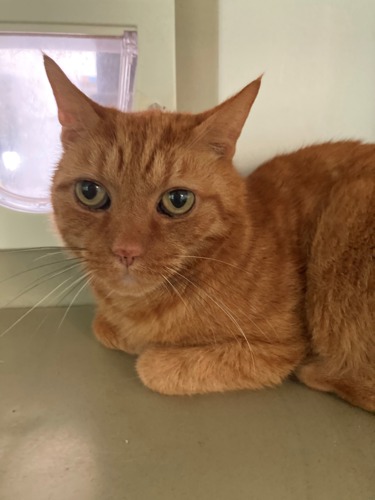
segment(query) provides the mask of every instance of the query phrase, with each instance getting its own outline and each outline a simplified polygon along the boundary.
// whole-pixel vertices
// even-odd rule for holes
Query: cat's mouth
[[[139,270],[135,268],[125,268],[127,267],[119,269],[115,269],[112,275],[113,279],[115,279],[116,284],[118,288],[122,289],[123,288],[127,289],[135,287],[141,285],[145,280],[144,276],[142,276],[143,273]],[[101,278],[106,280],[106,274]],[[108,275],[108,279],[110,279],[109,274]]]
[[[140,296],[160,286],[162,279],[156,272],[147,272],[143,266],[134,265],[129,268],[125,267],[118,267],[117,265],[105,267],[100,267],[92,266],[92,268],[88,262],[88,267],[91,267],[91,271],[96,278],[96,281],[100,288],[104,288],[109,293],[114,293],[121,296]]]
[[[140,259],[129,266],[111,258],[103,259],[96,255],[85,255],[85,266],[88,271],[94,278],[92,283],[94,288],[101,289],[104,293],[116,294],[120,296],[142,296],[160,288],[166,289],[173,288],[171,280],[177,268],[182,274],[181,262],[172,257],[164,257],[163,262],[169,263],[162,265],[155,260],[147,261]]]

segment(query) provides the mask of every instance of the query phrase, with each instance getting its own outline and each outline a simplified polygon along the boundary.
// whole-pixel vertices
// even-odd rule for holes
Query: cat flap
[[[194,130],[197,143],[214,150],[220,156],[231,160],[234,155],[237,141],[253,104],[257,96],[261,83],[262,75],[246,86],[238,93],[211,110],[202,114],[203,120]]]
[[[63,135],[65,130],[70,132],[70,138],[74,137],[74,132],[78,132],[83,130],[87,130],[94,127],[98,122],[102,113],[102,107],[90,99],[75,86],[67,77],[55,61],[46,55],[44,55],[44,62],[46,73],[54,94],[58,109],[58,119],[63,128]]]

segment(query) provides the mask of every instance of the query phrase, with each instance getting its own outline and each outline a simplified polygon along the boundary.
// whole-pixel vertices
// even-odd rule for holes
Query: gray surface
[[[73,298],[74,304],[81,305],[93,304],[92,295],[87,287],[80,292],[78,297],[74,298],[84,282],[79,282],[79,278],[83,276],[82,271],[77,261],[73,260],[71,255],[61,252],[61,246],[42,249],[0,250],[0,308],[15,307],[30,307],[40,302],[40,306],[62,306],[69,305]],[[49,293],[55,289],[54,293]]]
[[[290,500],[373,500],[375,496],[375,417],[330,396],[313,392],[291,381],[278,389],[183,398],[159,396],[144,388],[135,376],[134,359],[124,354],[107,350],[96,342],[90,332],[91,308],[82,306],[71,310],[61,329],[56,330],[65,309],[39,309],[0,339],[0,393],[1,401],[0,454],[0,500],[166,500],[170,499],[219,500],[255,499]],[[0,310],[0,333],[22,315],[22,310]]]

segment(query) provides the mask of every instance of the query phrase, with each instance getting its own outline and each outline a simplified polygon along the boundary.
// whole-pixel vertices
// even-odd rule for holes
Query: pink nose
[[[117,245],[113,247],[113,252],[119,259],[121,263],[129,267],[134,263],[135,259],[142,255],[142,249],[139,245],[135,244],[129,244],[127,245]]]

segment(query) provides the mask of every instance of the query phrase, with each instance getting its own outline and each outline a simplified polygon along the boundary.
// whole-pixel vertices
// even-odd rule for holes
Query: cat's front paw
[[[93,329],[95,336],[100,343],[106,347],[110,349],[120,350],[126,352],[130,354],[134,354],[134,351],[129,347],[127,342],[122,338],[117,335],[113,327],[108,323],[103,316],[98,315],[94,318]]]
[[[156,392],[166,395],[191,395],[200,392],[199,388],[195,386],[193,379],[189,376],[189,372],[184,361],[179,354],[181,349],[150,347],[145,350],[138,358],[136,367],[139,377],[146,387]]]

